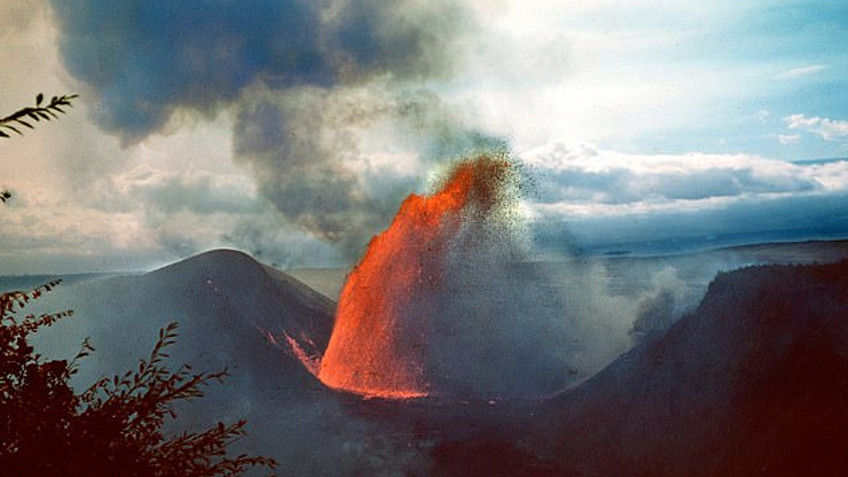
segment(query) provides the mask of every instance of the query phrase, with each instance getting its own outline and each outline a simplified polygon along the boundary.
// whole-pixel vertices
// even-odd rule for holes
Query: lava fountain
[[[508,186],[515,177],[515,169],[505,157],[482,156],[456,165],[438,191],[430,196],[411,195],[404,201],[390,226],[371,240],[362,259],[349,275],[340,296],[334,328],[327,348],[318,367],[317,376],[327,386],[367,396],[397,399],[426,396],[430,391],[426,364],[429,332],[435,310],[432,305],[437,298],[441,280],[452,244],[460,233],[464,222],[486,220],[494,215],[506,201]]]

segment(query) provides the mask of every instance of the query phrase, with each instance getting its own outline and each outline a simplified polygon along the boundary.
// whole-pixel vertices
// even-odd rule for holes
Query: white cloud
[[[169,213],[188,211],[200,215],[216,213],[252,213],[258,209],[256,187],[252,180],[245,176],[232,174],[214,174],[203,170],[171,171],[155,169],[147,165],[142,165],[111,178],[111,204],[118,205],[135,204]]]
[[[815,74],[829,69],[829,65],[815,64],[814,65],[810,65],[791,69],[784,71],[774,76],[772,79],[779,80],[790,80]]]
[[[795,163],[743,154],[729,155],[703,154],[665,155],[640,155],[601,150],[589,144],[568,145],[553,143],[521,154],[537,185],[531,206],[539,215],[565,217],[573,216],[642,214],[661,211],[713,209],[756,198],[758,200],[783,197],[848,193],[848,162],[843,161],[821,164]]]
[[[792,134],[788,135],[778,135],[777,138],[780,144],[785,145],[791,145],[798,144],[801,140],[801,136],[797,134]]]
[[[821,121],[821,118],[816,117],[808,118],[803,114],[794,114],[783,118],[790,129],[807,128],[815,126]]]
[[[848,139],[848,121],[844,120],[834,120],[827,118],[823,118],[816,116],[808,117],[803,114],[794,114],[783,118],[784,121],[790,129],[796,129],[808,132],[819,136],[826,141],[840,141]]]
[[[767,121],[771,115],[771,112],[767,110],[763,109],[757,112],[757,118],[758,122],[763,123]]]

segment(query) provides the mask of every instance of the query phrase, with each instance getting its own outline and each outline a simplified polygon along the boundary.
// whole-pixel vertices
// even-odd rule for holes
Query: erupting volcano
[[[430,196],[411,195],[404,201],[390,226],[370,242],[361,261],[349,275],[340,296],[334,329],[317,374],[320,380],[328,386],[372,397],[399,398],[421,397],[430,393],[426,362],[429,332],[435,310],[433,305],[452,246],[465,221],[487,221],[505,202],[508,184],[515,176],[514,168],[506,158],[483,156],[457,164],[438,192]]]

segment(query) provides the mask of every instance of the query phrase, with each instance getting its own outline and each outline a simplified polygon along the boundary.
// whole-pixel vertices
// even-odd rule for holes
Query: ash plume
[[[260,194],[268,200],[291,222],[327,242],[338,245],[349,257],[357,256],[374,233],[387,225],[403,197],[416,186],[412,178],[383,174],[367,185],[351,167],[362,154],[359,137],[367,128],[388,121],[398,126],[398,142],[407,141],[410,148],[421,150],[421,160],[428,162],[465,152],[500,147],[501,141],[473,130],[461,122],[434,94],[422,89],[401,92],[389,90],[389,86],[372,84],[366,87],[327,89],[301,86],[284,92],[262,91],[249,95],[239,106],[234,138],[236,160],[250,167],[257,182]]]
[[[51,0],[66,69],[89,90],[83,92],[95,102],[92,115],[100,128],[120,138],[125,146],[137,143],[156,133],[168,133],[183,119],[197,116],[211,118],[224,111],[235,115],[233,151],[237,161],[253,171],[261,197],[274,205],[287,221],[353,254],[388,220],[402,189],[409,190],[410,178],[388,178],[380,187],[369,187],[351,164],[358,160],[362,133],[377,124],[392,122],[399,142],[414,149],[420,158],[451,158],[498,141],[477,131],[428,89],[428,82],[450,78],[461,58],[461,39],[477,30],[470,8],[459,0],[381,2],[370,0],[341,2],[294,0],[259,0],[243,3],[220,0],[189,0],[178,2],[115,1],[104,4],[90,0],[72,3]]]

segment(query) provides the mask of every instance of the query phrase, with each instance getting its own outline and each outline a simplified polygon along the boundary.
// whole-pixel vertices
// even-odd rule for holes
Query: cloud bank
[[[564,240],[575,240],[583,245],[615,248],[641,241],[658,243],[675,239],[680,247],[685,242],[702,247],[749,241],[841,236],[848,222],[841,205],[848,197],[848,160],[813,161],[808,163],[774,160],[746,154],[726,155],[695,154],[681,155],[640,155],[601,150],[590,144],[571,145],[553,143],[522,153],[536,184],[536,194],[530,203],[542,243],[551,242],[558,247],[564,246]]]

